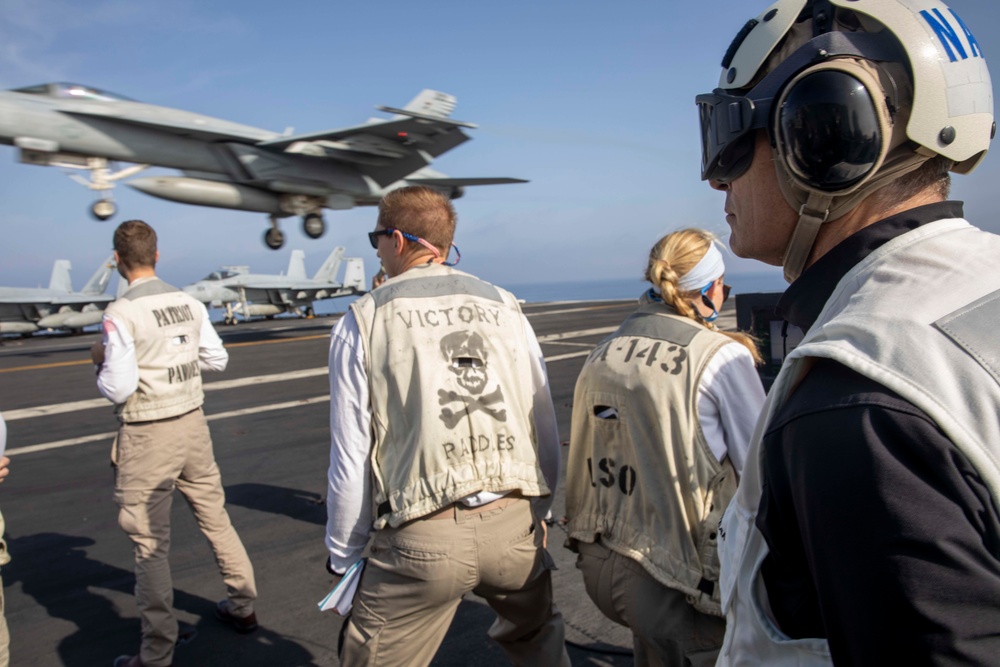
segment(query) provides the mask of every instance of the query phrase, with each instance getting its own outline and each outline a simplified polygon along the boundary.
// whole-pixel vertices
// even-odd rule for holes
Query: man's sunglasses
[[[391,236],[397,231],[402,235],[404,239],[423,245],[433,253],[435,257],[440,257],[440,251],[424,239],[410,233],[394,228],[385,228],[387,229],[373,231],[368,233],[369,240],[372,248],[378,250],[378,236]],[[455,249],[457,258],[455,262],[442,262],[446,266],[456,266],[462,257],[456,245],[452,242],[451,247]]]
[[[377,250],[378,246],[378,237],[383,235],[387,236],[391,236],[396,230],[393,228],[386,228],[388,229],[372,231],[368,233],[369,240],[372,248]]]

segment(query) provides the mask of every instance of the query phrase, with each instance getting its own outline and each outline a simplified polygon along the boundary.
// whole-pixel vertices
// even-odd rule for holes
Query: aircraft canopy
[[[81,99],[99,101],[134,101],[127,97],[85,85],[66,82],[56,82],[12,89],[15,92],[67,99]]]
[[[201,280],[208,281],[220,281],[246,272],[244,271],[226,269],[218,271],[213,271]]]

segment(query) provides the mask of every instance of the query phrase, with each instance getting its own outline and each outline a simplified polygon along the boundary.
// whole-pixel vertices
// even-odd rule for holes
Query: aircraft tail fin
[[[347,258],[342,288],[352,288],[359,292],[364,292],[366,289],[366,284],[364,266],[364,260],[361,258]]]
[[[113,254],[104,261],[82,289],[82,292],[86,294],[103,294],[108,285],[116,267]]]
[[[50,278],[49,290],[64,292],[68,293],[73,291],[70,276],[71,262],[68,260],[55,260]]]
[[[412,112],[426,116],[434,116],[446,118],[454,111],[457,101],[456,96],[430,89],[424,89],[408,103],[401,110]],[[398,118],[406,114],[397,114]]]
[[[341,246],[334,248],[326,260],[313,277],[312,281],[321,282],[335,282],[337,273],[343,258],[345,248]]]
[[[292,251],[286,273],[286,277],[293,280],[307,280],[304,261],[304,251],[297,249]]]

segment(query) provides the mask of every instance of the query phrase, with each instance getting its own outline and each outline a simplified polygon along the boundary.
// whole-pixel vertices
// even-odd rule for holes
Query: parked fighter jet
[[[376,204],[386,191],[409,184],[424,184],[458,199],[466,186],[526,182],[515,178],[450,178],[426,166],[435,158],[470,139],[463,129],[476,125],[449,119],[457,98],[434,90],[424,90],[402,109],[380,106],[375,108],[393,115],[388,119],[370,119],[367,123],[341,129],[297,135],[280,134],[190,112],[142,103],[92,87],[69,83],[52,83],[0,91],[0,142],[18,147],[21,162],[90,171],[90,180],[75,174],[74,179],[100,194],[90,211],[102,221],[117,213],[111,194],[116,182],[153,165],[183,170],[185,176],[143,177],[127,184],[146,194],[182,203],[270,213],[270,224],[264,243],[276,250],[285,242],[276,220],[292,215],[302,216],[305,234],[318,239],[326,229],[321,210]],[[112,173],[109,160],[136,163]]]
[[[184,288],[185,292],[207,305],[226,308],[225,323],[236,324],[238,314],[246,320],[253,316],[271,316],[288,312],[312,318],[314,301],[362,293],[365,287],[363,258],[347,258],[343,282],[337,282],[336,277],[345,251],[344,247],[336,247],[311,280],[306,276],[303,250],[293,250],[285,275],[250,274],[245,266],[227,266]]]
[[[116,266],[113,255],[104,261],[85,286],[81,292],[73,292],[70,275],[71,263],[67,260],[55,260],[48,288],[0,287],[0,333],[17,333],[28,334],[43,329],[67,329],[76,330],[100,322],[104,307],[116,297],[104,293]]]

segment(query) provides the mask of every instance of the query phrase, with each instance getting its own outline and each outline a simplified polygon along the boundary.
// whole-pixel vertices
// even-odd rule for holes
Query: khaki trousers
[[[207,424],[202,411],[198,409],[180,417],[156,422],[121,425],[112,454],[116,467],[115,497],[120,507],[119,524],[134,544],[136,586],[135,593],[142,626],[141,660],[146,667],[160,667],[171,664],[179,627],[173,613],[173,588],[168,556],[170,541],[170,513],[174,488],[180,491],[193,511],[199,526],[211,545],[226,587],[231,613],[243,617],[252,613],[256,592],[252,565],[224,507],[224,493]]]
[[[377,532],[370,545],[370,555],[351,614],[345,624],[339,662],[344,666],[422,666],[430,664],[448,629],[463,596],[470,591],[486,599],[498,616],[488,635],[502,647],[514,665],[557,667],[570,665],[565,648],[563,618],[553,603],[550,572],[542,545],[541,527],[534,521],[528,500],[503,498],[482,508],[467,508],[458,503],[445,512]]]
[[[665,586],[656,580],[637,562],[609,549],[602,544],[578,542],[577,566],[582,572],[587,593],[603,614],[611,620],[629,628],[633,634],[635,665],[640,666],[711,667],[715,664],[725,633],[724,619],[696,611],[682,592]]]

